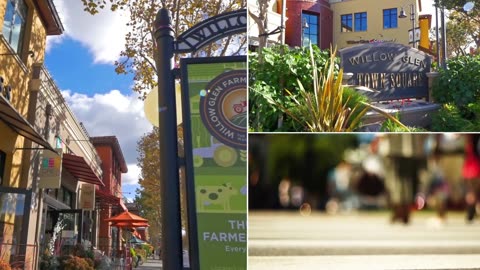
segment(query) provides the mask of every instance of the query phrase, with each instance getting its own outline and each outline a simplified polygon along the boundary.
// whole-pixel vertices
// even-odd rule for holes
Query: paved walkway
[[[140,265],[136,268],[133,269],[144,270],[154,270],[162,269],[162,261],[157,259],[148,259],[146,263],[145,261],[142,265]]]
[[[414,212],[411,225],[390,224],[388,212],[351,214],[332,216],[316,212],[306,217],[294,212],[261,212],[249,211],[249,263],[248,270],[274,269],[278,270],[289,269],[423,269],[480,269],[480,221],[476,220],[473,224],[466,224],[464,213],[449,213],[447,223],[440,223],[433,214]]]

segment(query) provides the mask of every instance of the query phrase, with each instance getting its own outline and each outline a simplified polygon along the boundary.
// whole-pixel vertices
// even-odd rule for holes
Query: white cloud
[[[67,36],[83,44],[93,55],[95,63],[111,63],[119,58],[120,51],[124,48],[125,42],[125,34],[128,33],[126,24],[129,20],[129,16],[128,12],[118,10],[112,13],[108,8],[93,16],[83,10],[83,5],[81,1],[61,0],[54,0],[55,5],[65,29],[64,36],[56,37],[48,37],[47,42],[47,50],[56,44],[61,43],[62,39]]]
[[[152,130],[152,124],[146,120],[143,109],[143,101],[139,100],[137,94],[124,95],[117,90],[113,90],[104,94],[96,94],[93,96],[88,96],[84,94],[73,93],[69,89],[61,92],[67,103],[78,120],[84,124],[90,136],[116,136],[120,144],[123,155],[128,166],[128,173],[122,176],[122,181],[123,185],[133,185],[138,184],[138,177],[140,173],[140,169],[136,166],[137,152],[136,150],[137,142],[144,134]]]
[[[141,169],[135,164],[128,164],[128,173],[123,175],[122,176],[122,186],[129,185],[134,185],[138,184],[138,180],[141,173]]]

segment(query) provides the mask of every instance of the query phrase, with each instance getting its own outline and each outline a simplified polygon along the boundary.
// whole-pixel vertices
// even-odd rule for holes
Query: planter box
[[[424,128],[430,126],[432,114],[440,109],[440,105],[435,103],[430,103],[423,100],[416,100],[406,101],[397,100],[393,101],[383,101],[371,104],[382,109],[389,113],[390,115],[395,116],[398,114],[400,121],[407,126],[424,127]],[[383,122],[386,120],[384,116],[374,111],[370,111],[363,117],[363,123],[365,126],[361,131],[375,132],[379,130]]]

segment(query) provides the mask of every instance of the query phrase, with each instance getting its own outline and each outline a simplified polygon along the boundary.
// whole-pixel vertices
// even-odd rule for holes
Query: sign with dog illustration
[[[214,58],[201,58],[181,59],[182,77],[188,80],[182,80],[182,114],[189,117],[184,117],[184,127],[185,149],[191,149],[191,153],[186,153],[187,189],[188,197],[191,202],[194,197],[194,203],[188,206],[195,208],[194,216],[189,216],[190,228],[197,228],[194,239],[190,238],[190,245],[198,245],[200,269],[247,269],[247,181],[246,168],[247,156],[246,151],[247,129],[247,81],[245,57],[216,57]]]

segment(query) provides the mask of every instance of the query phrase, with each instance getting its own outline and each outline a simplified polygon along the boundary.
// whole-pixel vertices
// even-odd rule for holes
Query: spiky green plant
[[[403,124],[383,110],[361,100],[354,104],[350,100],[351,96],[343,94],[344,90],[344,86],[342,85],[343,69],[341,69],[335,77],[335,61],[336,49],[331,53],[329,59],[326,63],[323,72],[317,72],[316,63],[314,60],[312,48],[310,46],[310,61],[313,67],[312,75],[313,79],[312,89],[306,89],[298,79],[299,91],[296,96],[288,90],[285,90],[288,94],[292,106],[285,107],[271,98],[271,96],[261,94],[267,101],[281,110],[297,122],[305,126],[305,131],[318,132],[350,132],[359,128],[361,124],[361,120],[368,110],[373,110],[378,112],[383,115],[388,119],[407,129]]]

